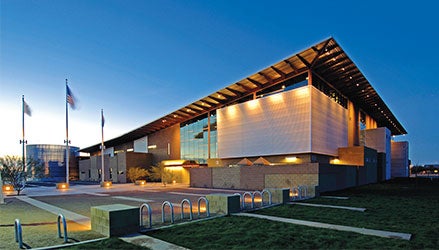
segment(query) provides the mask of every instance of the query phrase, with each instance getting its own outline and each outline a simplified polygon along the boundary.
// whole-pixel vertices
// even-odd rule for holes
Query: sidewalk
[[[274,221],[289,223],[299,225],[314,227],[321,228],[358,233],[366,235],[378,236],[381,237],[399,239],[410,240],[411,234],[402,233],[370,229],[339,225],[324,223],[308,221],[293,219],[278,217],[262,215],[258,214],[242,213],[232,214],[238,216],[252,217]]]

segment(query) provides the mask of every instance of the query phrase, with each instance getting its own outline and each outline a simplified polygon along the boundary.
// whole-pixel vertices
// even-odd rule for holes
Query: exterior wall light
[[[289,163],[293,162],[297,162],[298,158],[299,157],[293,156],[289,157],[287,157],[285,158],[286,162],[290,162]]]

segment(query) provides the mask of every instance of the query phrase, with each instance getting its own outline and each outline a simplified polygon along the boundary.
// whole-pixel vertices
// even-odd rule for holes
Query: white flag
[[[29,105],[24,101],[24,113],[28,115],[29,116],[31,116],[32,111],[31,110]]]

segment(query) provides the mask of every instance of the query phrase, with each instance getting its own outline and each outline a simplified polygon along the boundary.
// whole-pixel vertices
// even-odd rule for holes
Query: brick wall
[[[155,133],[148,136],[148,146],[156,145],[156,148],[147,149],[149,150],[147,151],[153,155],[152,164],[156,165],[162,161],[165,160],[180,159],[180,123],[170,127],[159,131]],[[168,142],[170,146],[170,152],[168,152]]]
[[[212,178],[212,168],[191,168],[190,171],[190,186],[193,187],[211,188],[213,187]]]

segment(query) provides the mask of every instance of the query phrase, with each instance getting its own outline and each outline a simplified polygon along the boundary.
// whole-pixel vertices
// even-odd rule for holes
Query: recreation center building
[[[161,164],[174,173],[174,181],[189,184],[194,187],[223,188],[257,190],[265,188],[284,188],[302,185],[308,186],[310,192],[328,191],[385,180],[395,177],[409,176],[408,142],[394,142],[392,136],[403,135],[407,132],[363,74],[333,38],[329,38],[304,50],[240,80],[158,119],[111,140],[105,141],[105,174],[114,182],[126,182],[126,172],[131,167],[146,167]],[[79,176],[81,180],[98,180],[101,167],[100,143],[80,150],[90,154],[90,158],[79,162]]]

